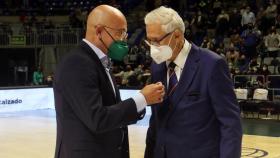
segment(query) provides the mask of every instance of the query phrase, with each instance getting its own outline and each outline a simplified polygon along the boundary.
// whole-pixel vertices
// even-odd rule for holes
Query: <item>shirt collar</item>
[[[188,56],[191,49],[191,45],[186,39],[184,45],[182,49],[176,58],[173,62],[181,69],[183,69]],[[170,61],[168,61],[166,62],[167,66],[169,65]]]
[[[96,54],[97,55],[99,59],[101,59],[107,56],[107,55],[98,48],[93,44],[87,40],[85,39],[82,40],[89,45]]]

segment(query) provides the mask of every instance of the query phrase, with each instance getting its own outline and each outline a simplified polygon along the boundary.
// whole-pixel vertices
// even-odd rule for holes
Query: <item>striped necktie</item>
[[[178,81],[175,71],[176,64],[173,62],[172,62],[168,65],[169,73],[169,80],[168,91],[167,95],[170,96],[173,94],[177,86],[178,82]]]
[[[105,55],[102,59],[101,57],[101,61],[104,67],[110,70],[112,66],[112,63],[110,59],[106,56]]]

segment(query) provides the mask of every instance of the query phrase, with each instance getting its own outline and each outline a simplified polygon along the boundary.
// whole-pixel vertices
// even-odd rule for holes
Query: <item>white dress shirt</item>
[[[176,66],[174,70],[176,74],[178,81],[178,83],[182,74],[183,69],[188,56],[191,49],[191,45],[186,39],[184,45],[182,49],[174,61],[173,61],[176,65]],[[167,77],[167,87],[170,85],[168,85],[169,83],[169,70],[168,68]],[[170,61],[168,61],[166,62],[167,68],[170,63]]]
[[[250,23],[255,24],[255,19],[256,21],[255,14],[252,12],[248,12],[250,13],[244,12],[242,15],[241,25],[243,26],[249,24]]]
[[[139,92],[137,95],[132,97],[132,98],[136,104],[137,111],[140,112],[146,108],[147,104],[146,100],[143,94]],[[82,40],[89,45],[96,54],[100,60],[105,57],[106,57],[106,54],[104,53],[98,48],[93,44],[87,40],[85,39]],[[109,79],[114,91],[115,97],[116,95],[116,91],[114,86],[113,81],[109,72],[109,69],[104,67],[104,68],[106,71],[106,73]]]

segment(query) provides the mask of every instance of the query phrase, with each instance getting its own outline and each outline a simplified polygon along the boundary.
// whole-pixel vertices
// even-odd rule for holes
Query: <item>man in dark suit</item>
[[[147,35],[147,42],[151,48],[151,56],[154,61],[151,66],[152,76],[152,82],[162,82],[166,89],[166,95],[163,102],[158,105],[152,107],[152,113],[147,134],[146,145],[145,158],[240,158],[241,154],[241,145],[242,133],[239,107],[233,89],[233,84],[230,77],[228,67],[224,59],[215,53],[205,49],[200,48],[193,44],[188,42],[184,37],[185,27],[183,21],[177,13],[172,9],[164,7],[160,7],[146,15],[145,19]]]
[[[58,67],[55,76],[54,87],[55,103],[57,122],[57,136],[55,158],[129,158],[129,151],[127,125],[136,122],[139,118],[143,117],[146,105],[158,103],[163,100],[164,92],[164,86],[160,83],[152,84],[145,87],[135,97],[122,101],[120,95],[109,70],[110,61],[107,56],[116,59],[121,60],[127,52],[127,46],[124,41],[126,37],[127,23],[125,17],[118,9],[106,5],[102,5],[95,8],[88,16],[86,36],[78,47],[65,57]]]

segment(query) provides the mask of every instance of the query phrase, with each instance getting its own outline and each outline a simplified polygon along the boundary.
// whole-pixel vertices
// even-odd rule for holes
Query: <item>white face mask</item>
[[[161,63],[166,61],[172,57],[173,51],[171,47],[169,45],[171,40],[173,36],[173,33],[170,39],[169,44],[167,45],[160,46],[150,45],[150,51],[152,59],[158,64],[162,64]],[[175,49],[177,45],[177,41],[175,47]]]
[[[152,46],[150,46],[151,56],[153,59],[157,64],[161,64],[161,63],[166,61],[172,57],[172,52],[173,52],[171,48],[168,46],[167,45],[161,46],[157,47],[159,46],[150,45]]]

